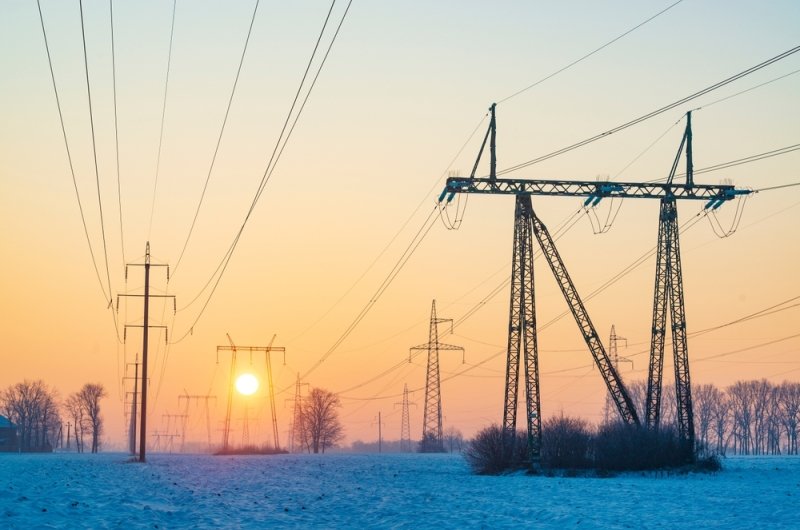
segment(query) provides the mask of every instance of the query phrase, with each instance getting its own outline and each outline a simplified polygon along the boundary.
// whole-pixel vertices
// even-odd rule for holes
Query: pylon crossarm
[[[586,203],[596,203],[605,197],[659,199],[667,197],[674,197],[678,199],[703,200],[711,203],[721,203],[734,198],[738,195],[751,193],[750,190],[738,189],[731,185],[719,185],[660,183],[650,183],[587,181],[545,180],[450,177],[438,200],[450,200],[457,193],[557,196],[572,196],[587,197]]]
[[[550,235],[545,226],[537,216],[532,211],[533,230],[539,242],[543,252],[576,321],[599,369],[623,421],[627,424],[634,425],[639,425],[639,419],[631,399],[605,350],[560,256]]]

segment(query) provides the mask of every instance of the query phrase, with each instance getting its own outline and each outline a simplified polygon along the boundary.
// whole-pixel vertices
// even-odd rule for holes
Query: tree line
[[[781,454],[798,455],[798,431],[800,427],[800,383],[785,381],[778,385],[762,379],[737,382],[724,388],[720,388],[713,384],[693,385],[692,391],[695,434],[700,449],[708,453],[750,455]],[[664,386],[661,410],[661,425],[674,425],[676,421],[675,390],[673,385]],[[647,385],[646,381],[633,381],[625,385],[641,416],[644,412]],[[613,417],[614,412],[609,403],[606,403],[606,418]]]
[[[76,452],[84,452],[88,438],[90,451],[95,454],[99,451],[103,429],[103,420],[100,407],[100,400],[108,395],[101,384],[87,383],[79,390],[71,394],[62,402],[56,390],[40,380],[30,381],[26,380],[10,386],[0,392],[0,412],[14,424],[17,430],[17,449],[21,452],[49,452],[61,444],[64,437],[68,448],[73,441]],[[64,432],[64,421],[66,417],[68,429]]]

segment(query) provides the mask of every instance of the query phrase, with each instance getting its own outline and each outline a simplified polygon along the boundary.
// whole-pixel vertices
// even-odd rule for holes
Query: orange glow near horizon
[[[150,293],[177,297],[152,299],[149,349],[148,419],[153,430],[164,415],[187,414],[187,441],[216,444],[231,395],[231,432],[242,432],[245,416],[251,441],[272,440],[272,409],[283,445],[288,440],[295,396],[319,387],[341,395],[345,443],[376,439],[375,417],[382,412],[385,439],[399,438],[403,386],[410,390],[411,438],[421,436],[427,355],[408,356],[410,347],[428,342],[431,301],[435,298],[438,316],[456,324],[439,326],[440,342],[465,347],[465,366],[459,352],[439,352],[443,422],[468,436],[502,420],[514,217],[514,197],[478,196],[453,201],[445,213],[433,209],[449,169],[469,175],[487,128],[486,109],[497,100],[497,169],[501,171],[581,141],[680,99],[796,46],[800,2],[686,2],[543,83],[531,85],[652,15],[658,8],[650,2],[508,2],[487,10],[479,3],[355,2],[256,208],[250,210],[327,9],[321,2],[284,2],[258,12],[229,114],[225,114],[252,11],[251,2],[220,2],[179,7],[168,90],[164,90],[172,9],[164,3],[145,0],[114,4],[117,94],[113,90],[107,6],[86,5],[86,36],[97,153],[93,155],[77,6],[70,2],[42,2],[69,149],[67,156],[36,4],[0,1],[0,34],[10,43],[0,55],[0,257],[0,391],[24,379],[45,381],[64,400],[87,382],[104,384],[105,448],[125,448],[138,352],[141,361],[144,281],[142,259],[149,240],[153,263],[171,265],[151,270]],[[735,234],[717,237],[737,219],[734,200],[703,219],[699,202],[679,202],[680,243],[692,383],[727,386],[741,379],[800,380],[799,306],[800,286],[800,186],[750,195]],[[800,150],[714,171],[715,166],[796,144],[800,128],[800,52],[744,78],[623,131],[507,175],[511,178],[641,182],[667,177],[681,139],[687,110],[703,107],[692,114],[695,183],[713,185],[729,178],[741,188],[762,189],[799,181]],[[583,198],[533,197],[536,214],[547,226],[604,345],[613,324],[628,345],[619,349],[623,381],[646,380],[652,320],[658,201],[605,199],[588,215],[581,210]],[[563,414],[601,421],[607,390],[545,259],[534,260],[543,418]],[[277,334],[270,357],[239,352],[238,365],[216,351],[229,334],[241,345],[266,345]],[[262,385],[246,400],[229,386],[245,370]],[[670,344],[665,348],[664,385],[674,382]],[[476,174],[488,174],[488,145]],[[442,221],[461,219],[463,223],[456,231]],[[94,262],[81,219],[82,208]]]

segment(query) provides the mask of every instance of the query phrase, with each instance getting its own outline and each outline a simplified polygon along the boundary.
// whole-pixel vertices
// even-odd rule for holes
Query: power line
[[[447,167],[437,179],[416,207],[390,239],[389,241],[361,274],[339,298],[315,321],[309,326],[287,342],[287,344],[292,342],[309,331],[331,313],[362,280],[372,269],[405,229],[416,214],[429,198],[431,194],[441,180],[447,173],[466,147],[485,120],[488,114],[484,114],[483,118],[475,127],[454,156],[449,163]],[[423,224],[427,223],[428,219],[426,219]]]
[[[309,375],[329,357],[333,354],[336,350],[349,336],[377,302],[411,257],[434,225],[436,224],[434,214],[438,210],[435,205],[425,222],[409,244],[393,268],[385,278],[368,302],[364,305],[356,317],[334,343],[300,378],[304,379]]]
[[[577,64],[597,53],[641,27],[668,11],[684,0],[678,0],[652,16],[597,48],[574,61],[550,74],[528,86],[496,102],[500,104],[521,94],[532,88],[565,71]]]
[[[208,305],[218,286],[236,247],[255,207],[280,158],[283,149],[275,156],[282,139],[284,148],[288,142],[289,136],[284,139],[282,132],[277,141],[271,157],[250,207],[232,243],[209,280],[198,295],[193,300],[197,300],[204,291],[213,283],[211,290],[199,313],[185,334],[175,342],[180,342],[192,333],[194,325],[198,322]],[[302,89],[308,72],[315,57],[318,46],[327,26],[330,15],[336,0],[334,0],[323,25],[302,79],[282,129],[285,131]],[[336,30],[329,44],[326,52],[317,70],[314,80],[315,82],[324,66],[329,53],[334,44],[352,3],[349,1]],[[290,135],[309,97],[314,85],[312,84],[305,97],[303,104],[297,114],[289,134]]]
[[[119,151],[118,130],[117,100],[116,77],[116,60],[114,31],[113,0],[109,0],[110,16],[111,47],[112,65],[113,107],[114,105],[114,134],[117,184],[120,233],[120,242],[122,261],[123,264],[127,263],[125,256],[125,251],[123,229],[123,216],[121,194]]]
[[[797,69],[788,73],[772,79],[749,88],[735,93],[731,95],[715,100],[700,107],[693,109],[696,110],[706,109],[711,106],[757,89],[793,75],[800,73],[800,69]]]
[[[175,17],[176,11],[177,0],[173,0],[173,5],[168,56],[163,98],[162,111],[156,168],[153,189],[153,194],[151,204],[151,211],[148,232],[148,241],[150,238],[152,228],[158,180],[160,169],[160,165],[164,128],[168,90],[168,86],[171,63],[171,59],[173,43]]]
[[[247,34],[226,109],[216,144],[206,178],[185,242],[175,265],[173,268],[173,276],[177,271],[185,252],[192,234],[205,196],[221,143],[238,83],[243,64],[250,39],[260,0],[256,0],[250,22]]]
[[[37,0],[37,5],[44,41],[48,62],[59,118],[61,129],[69,165],[70,172],[85,236],[90,253],[93,267],[104,298],[107,302],[111,299],[102,282],[93,247],[89,233],[77,183],[75,172],[67,137],[60,100],[57,87],[48,40],[41,7],[40,0]]]
[[[762,188],[755,190],[753,190],[757,193],[760,192],[786,188],[791,187],[800,186],[800,182],[794,182],[796,183],[792,183],[774,186],[770,187]]]
[[[720,163],[702,168],[693,170],[694,175],[706,173],[737,166],[766,159],[800,150],[800,144],[794,144],[737,159]],[[665,177],[653,179],[644,182],[650,183],[655,182],[664,182],[668,179]],[[681,178],[687,174],[685,172],[674,175]],[[772,188],[764,188],[760,190],[753,190],[754,192],[761,191],[765,191]],[[783,186],[774,188],[777,189]]]
[[[99,174],[96,145],[95,132],[93,118],[93,111],[88,64],[88,59],[85,32],[84,16],[82,4],[82,0],[79,0],[79,4],[81,20],[81,28],[87,93],[88,101],[92,143],[92,148],[96,180],[97,196],[98,200],[103,248],[109,293],[113,291],[110,278],[110,271],[108,262],[107,245],[104,224],[104,219],[101,195]],[[109,304],[111,302],[109,297]]]
[[[796,46],[778,55],[690,95],[606,131],[566,147],[499,171],[498,175],[506,174],[541,162],[573,150],[616,133],[661,114],[733,82],[800,51],[800,46]]]

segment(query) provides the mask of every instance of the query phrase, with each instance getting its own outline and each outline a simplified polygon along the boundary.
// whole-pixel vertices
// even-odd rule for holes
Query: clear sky
[[[330,3],[314,2],[261,2],[209,188],[186,252],[168,286],[161,271],[153,270],[153,291],[177,295],[178,315],[154,301],[153,318],[169,327],[170,348],[156,330],[151,345],[151,429],[164,429],[161,415],[179,413],[177,394],[216,394],[214,437],[223,413],[229,358],[216,359],[216,346],[227,344],[226,333],[239,345],[285,345],[287,359],[273,359],[281,439],[286,440],[295,381],[329,351],[375,293],[429,213],[448,170],[470,171],[487,121],[456,156],[493,101],[499,101],[585,55],[674,2],[366,2],[355,0],[295,131],[244,232],[219,286],[193,330],[208,291],[196,298],[229,247],[256,191]],[[40,377],[66,396],[88,381],[103,382],[111,394],[105,404],[108,442],[119,443],[124,439],[124,369],[141,349],[140,330],[129,329],[127,342],[119,345],[84,236],[61,131],[35,1],[6,0],[0,6],[0,244],[2,250],[0,387]],[[86,0],[84,8],[100,182],[112,293],[140,293],[143,283],[139,268],[124,276],[122,238],[126,261],[140,263],[149,238],[154,262],[176,265],[207,175],[254,5],[252,1],[177,3],[158,183],[154,190],[170,32],[172,1],[114,2],[121,201],[117,194],[109,12],[109,2]],[[800,3],[685,0],[657,18],[565,72],[498,105],[498,168],[506,168],[594,135],[706,87],[800,44]],[[342,394],[347,441],[374,439],[377,413],[382,411],[386,438],[399,438],[399,402],[404,382],[412,389],[412,437],[420,434],[425,373],[423,357],[348,392],[408,357],[408,348],[427,341],[430,304],[435,297],[440,317],[461,318],[510,274],[513,204],[511,197],[472,196],[460,229],[452,232],[437,222],[401,272],[350,335],[305,381]],[[702,106],[693,116],[696,169],[800,143],[800,59],[800,52],[743,79],[618,134],[510,175],[521,178],[649,180],[666,177],[682,134],[684,112]],[[800,260],[800,187],[756,194],[746,204],[737,233],[719,239],[704,218],[681,238],[689,332],[722,324],[800,295],[797,265]],[[90,132],[78,2],[41,1],[77,182],[102,283],[107,283]],[[442,384],[444,422],[469,434],[501,417],[505,350],[509,297],[507,286],[442,341],[466,347],[466,364],[486,363]],[[689,339],[693,382],[726,385],[740,378],[799,379],[800,340],[794,338],[709,360],[702,359],[795,335],[799,330],[797,307]],[[586,215],[557,243],[578,289],[585,297],[656,245],[657,201],[625,201],[610,231],[596,236]],[[599,420],[605,391],[572,319],[563,318],[540,333],[542,406],[545,416],[563,411]],[[655,259],[651,258],[586,304],[599,333],[606,338],[612,323],[629,344],[621,353],[634,359],[634,369],[622,368],[625,379],[645,378]],[[729,180],[742,187],[759,188],[800,181],[800,151],[695,177],[702,184]],[[538,322],[547,323],[567,309],[545,264],[536,261]],[[581,200],[537,198],[533,207],[552,230],[579,208]],[[268,409],[261,392],[250,403],[250,441],[268,438]],[[141,304],[132,300],[120,306],[119,324],[141,324]],[[466,369],[459,355],[443,352],[440,365],[444,378]],[[190,427],[195,440],[206,436],[203,413],[192,405]],[[240,432],[244,401],[236,398],[233,438]],[[717,213],[722,224],[731,224],[736,206],[728,203]],[[680,204],[682,223],[698,213],[700,204]],[[783,79],[723,101],[717,101],[786,74]],[[346,4],[337,1],[331,23],[338,23]],[[612,205],[603,201],[596,212],[604,217]],[[253,370],[263,373],[263,359],[253,359]]]

